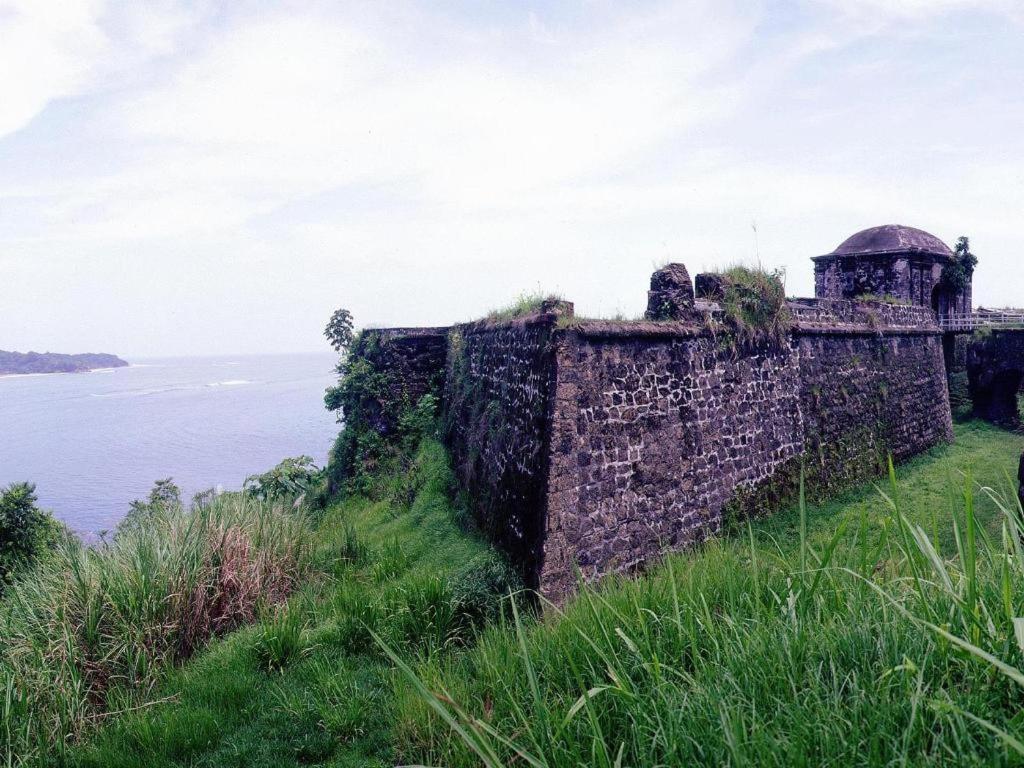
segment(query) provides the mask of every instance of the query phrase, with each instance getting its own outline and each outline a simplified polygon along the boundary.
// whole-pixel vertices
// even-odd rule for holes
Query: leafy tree
[[[59,526],[48,513],[38,508],[36,504],[35,485],[28,483],[14,483],[0,490],[0,585],[12,575],[14,571],[30,564],[55,541]]]
[[[942,281],[947,289],[955,293],[961,293],[966,289],[978,261],[976,256],[971,253],[969,246],[969,238],[961,235],[956,243],[953,262],[944,267],[942,275]]]
[[[332,315],[323,333],[331,345],[338,352],[347,351],[355,339],[352,314],[346,308],[339,308]]]

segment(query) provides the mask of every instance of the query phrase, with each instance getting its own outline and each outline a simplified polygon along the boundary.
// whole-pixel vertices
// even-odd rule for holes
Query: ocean
[[[76,531],[88,535],[113,529],[126,512],[132,500],[146,497],[155,480],[171,476],[186,498],[206,488],[239,489],[247,476],[269,469],[287,456],[310,455],[321,467],[340,426],[323,407],[323,392],[337,379],[332,370],[337,358],[329,354],[202,357],[130,360],[131,367],[81,373],[0,377],[0,487],[16,481],[35,482],[40,503]]]

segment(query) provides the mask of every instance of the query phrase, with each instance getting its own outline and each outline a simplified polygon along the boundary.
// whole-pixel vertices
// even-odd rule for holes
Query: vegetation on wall
[[[883,294],[863,293],[856,296],[854,300],[861,301],[883,303],[899,306],[910,306],[911,302],[906,299],[899,298],[890,294]]]
[[[527,316],[541,312],[545,304],[563,301],[563,297],[557,294],[551,294],[537,291],[537,292],[520,294],[516,299],[506,306],[493,310],[486,315],[486,320],[499,322]]]
[[[471,501],[475,524],[492,544],[504,551],[527,584],[536,583],[542,528],[539,511],[542,507],[543,470],[538,459],[547,424],[548,391],[545,383],[551,374],[553,360],[552,325],[538,324],[525,328],[496,328],[466,335],[458,327],[449,331],[445,394],[446,400],[441,427],[446,445],[451,449],[461,489]]]
[[[787,345],[792,319],[786,300],[783,284],[783,274],[780,270],[767,271],[760,268],[735,266],[716,274],[718,287],[714,298],[721,308],[721,322],[712,319],[712,329],[718,336],[723,326],[725,331],[724,342],[735,350],[749,350],[763,346],[781,348]]]
[[[379,367],[381,340],[377,332],[366,330],[353,334],[351,316],[345,309],[338,309],[325,330],[325,335],[334,348],[343,354],[336,367],[339,382],[325,392],[325,407],[336,414],[342,428],[330,452],[327,470],[329,488],[333,493],[345,487],[351,489],[363,486],[387,455],[387,446],[384,439],[383,404],[389,393],[388,377]]]
[[[376,478],[387,472],[399,472],[407,465],[419,441],[436,427],[438,396],[430,392],[412,403],[384,365],[388,342],[376,330],[366,329],[353,334],[351,315],[342,309],[335,312],[325,331],[328,341],[343,354],[336,367],[339,382],[325,392],[325,406],[329,411],[336,412],[342,428],[330,452],[326,474],[328,491],[371,492]]]

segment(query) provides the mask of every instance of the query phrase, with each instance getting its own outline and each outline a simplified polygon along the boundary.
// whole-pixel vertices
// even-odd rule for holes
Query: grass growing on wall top
[[[491,628],[471,652],[410,666],[399,686],[399,728],[404,762],[451,766],[800,765],[1017,764],[1024,740],[1019,714],[1024,693],[1014,671],[1024,668],[1017,628],[1024,613],[1024,566],[1019,509],[1009,495],[998,502],[956,473],[974,465],[973,479],[996,485],[1014,465],[1024,442],[1020,437],[974,422],[956,427],[958,444],[939,448],[901,468],[896,486],[860,487],[825,505],[801,508],[752,525],[738,537],[713,541],[696,553],[676,555],[642,579],[613,578],[577,597],[542,625],[524,618]]]
[[[890,304],[900,306],[909,306],[912,304],[909,300],[896,297],[890,294],[883,294],[863,293],[856,296],[855,300]]]
[[[548,294],[540,291],[520,294],[517,298],[507,305],[498,309],[490,311],[486,316],[487,321],[506,321],[526,316],[540,312],[545,302],[554,302],[563,300],[563,297],[557,294]]]
[[[758,267],[734,266],[716,274],[720,281],[720,292],[715,298],[721,308],[724,324],[731,338],[731,343],[735,349],[749,349],[760,346],[784,347],[788,342],[788,333],[792,324],[791,314],[787,305],[781,271],[767,271]]]

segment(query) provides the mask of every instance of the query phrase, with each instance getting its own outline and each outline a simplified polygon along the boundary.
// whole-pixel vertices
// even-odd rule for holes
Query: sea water
[[[127,511],[132,500],[146,497],[155,480],[171,477],[188,500],[194,493],[211,488],[239,489],[247,476],[267,470],[285,457],[306,454],[321,465],[339,428],[334,415],[324,410],[323,393],[337,379],[332,370],[337,358],[327,355],[274,355],[130,360],[131,367],[81,373],[0,377],[0,487],[19,480],[35,483],[40,503],[78,532],[91,535],[112,529]]]

